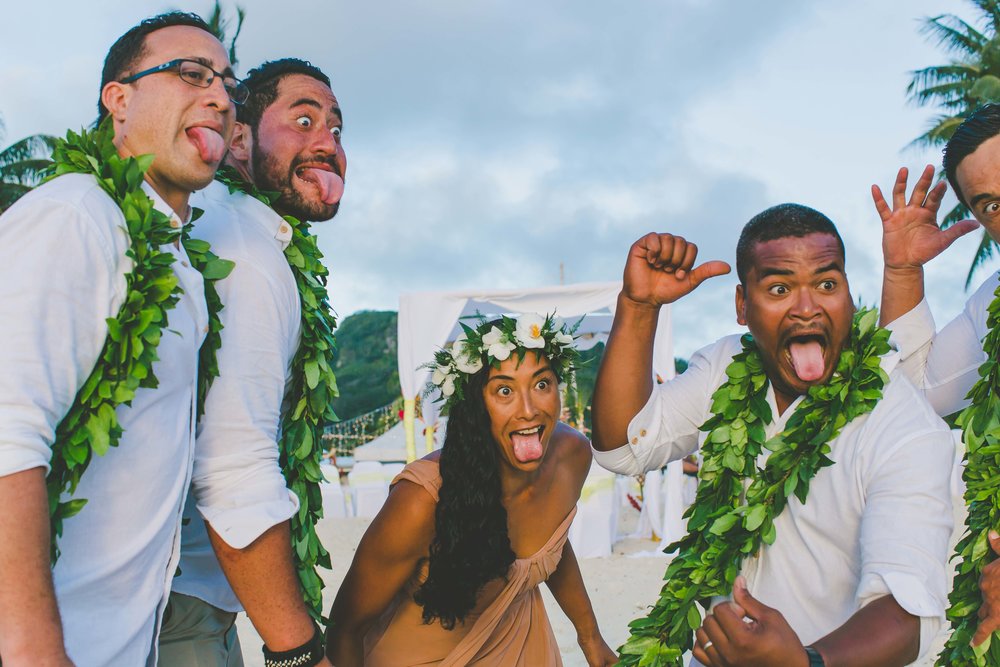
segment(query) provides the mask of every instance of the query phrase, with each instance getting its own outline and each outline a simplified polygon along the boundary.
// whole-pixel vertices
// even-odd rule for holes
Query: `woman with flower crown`
[[[603,640],[567,534],[591,460],[590,444],[583,435],[560,422],[560,381],[569,379],[577,355],[571,332],[556,318],[527,314],[516,319],[505,317],[470,328],[449,348],[436,353],[433,379],[450,413],[444,448],[410,464],[394,481],[388,499],[362,539],[330,614],[327,654],[337,667],[422,665],[535,666],[561,665],[560,653],[538,587],[544,581],[577,630],[579,644],[590,666],[613,666],[618,658]]]

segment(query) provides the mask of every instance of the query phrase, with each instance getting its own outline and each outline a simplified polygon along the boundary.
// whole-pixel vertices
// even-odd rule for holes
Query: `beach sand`
[[[604,638],[614,650],[628,638],[628,621],[643,615],[646,607],[654,602],[662,585],[662,578],[668,561],[665,556],[636,556],[632,554],[654,551],[659,543],[648,539],[626,538],[616,544],[612,557],[580,559],[581,571]],[[320,538],[331,554],[333,571],[321,571],[327,587],[324,591],[324,613],[328,612],[360,540],[370,521],[366,519],[323,519],[318,527]],[[542,589],[551,623],[561,650],[565,667],[587,667],[576,641],[575,629],[553,599],[545,585]],[[244,614],[240,614],[237,623],[246,667],[264,667],[260,638]],[[623,509],[620,530],[625,535],[634,529],[639,514],[630,509]],[[918,667],[931,667],[944,641],[943,631],[925,658],[914,664]],[[961,526],[965,516],[956,508],[956,525]]]

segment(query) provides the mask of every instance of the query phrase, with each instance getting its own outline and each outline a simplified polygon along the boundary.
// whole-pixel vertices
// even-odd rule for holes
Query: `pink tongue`
[[[203,127],[192,127],[187,130],[187,135],[195,145],[199,153],[202,160],[206,163],[218,163],[222,160],[225,150],[225,143],[222,136],[217,132],[211,129]]]
[[[789,349],[795,371],[799,379],[805,382],[812,382],[820,379],[823,375],[825,369],[822,351],[822,347],[818,341],[811,341],[807,342],[791,342]]]
[[[344,181],[339,175],[327,170],[316,168],[307,168],[300,171],[300,178],[316,184],[320,191],[320,198],[326,205],[331,205],[340,201],[344,191]]]
[[[542,454],[542,447],[540,439],[541,432],[537,432],[529,435],[512,434],[512,440],[515,458],[521,462],[529,462],[541,458]]]

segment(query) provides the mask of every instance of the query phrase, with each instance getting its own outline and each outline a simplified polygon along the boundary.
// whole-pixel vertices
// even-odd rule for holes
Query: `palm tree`
[[[27,137],[0,150],[0,212],[8,208],[19,198],[39,183],[43,175],[43,171],[50,163],[51,151],[57,138],[39,134]],[[3,140],[4,128],[2,118],[0,118],[0,140]]]
[[[208,18],[207,22],[211,30],[224,45],[226,41],[226,32],[230,24],[230,19],[224,19],[222,15],[222,9],[219,0],[215,0],[212,12]],[[236,22],[235,31],[229,43],[228,52],[230,61],[234,68],[238,64],[238,59],[236,53],[236,42],[240,34],[245,17],[245,9],[237,5],[236,8]]]
[[[914,71],[907,92],[910,100],[921,106],[935,105],[943,112],[932,120],[929,129],[910,144],[919,148],[940,147],[946,144],[962,121],[980,106],[990,102],[1000,102],[1000,0],[969,0],[979,12],[978,23],[983,26],[982,30],[954,15],[946,14],[924,19],[921,30],[954,57],[948,65],[934,66]],[[984,231],[978,248],[967,275],[965,285],[968,290],[974,271],[992,256],[997,245]],[[941,226],[946,227],[970,216],[969,209],[959,204],[945,216]]]

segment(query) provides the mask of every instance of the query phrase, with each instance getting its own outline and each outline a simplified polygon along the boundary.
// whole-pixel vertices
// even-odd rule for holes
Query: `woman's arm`
[[[567,540],[564,546],[560,563],[547,581],[547,585],[560,607],[573,624],[577,632],[579,644],[590,666],[611,666],[616,664],[618,660],[617,656],[608,646],[601,635],[592,605],[583,582],[581,571],[570,542]]]
[[[330,613],[330,623],[327,633],[327,656],[336,667],[360,667],[364,662],[363,647],[364,635],[414,573],[420,560],[427,556],[434,529],[435,502],[427,492],[416,484],[404,480],[394,485],[385,504],[362,538],[350,568],[339,590]]]

